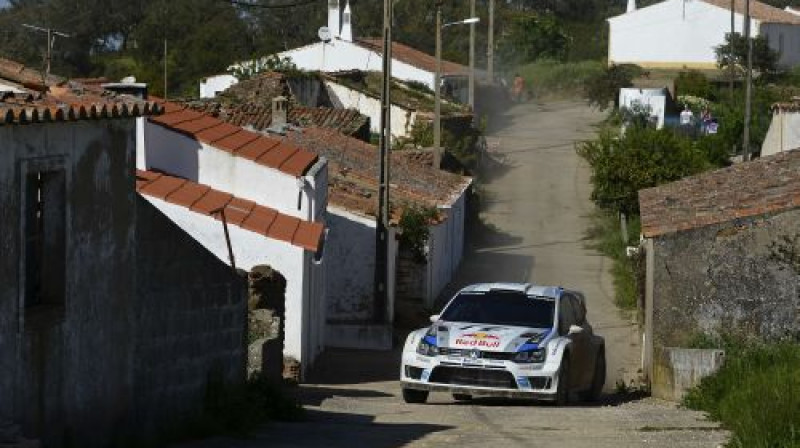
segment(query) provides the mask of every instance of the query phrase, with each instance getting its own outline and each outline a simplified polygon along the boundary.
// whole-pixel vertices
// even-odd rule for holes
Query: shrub
[[[759,344],[747,346],[740,343],[726,344],[726,362],[716,374],[706,378],[686,395],[684,403],[687,407],[708,412],[712,418],[720,421],[733,432],[731,446],[753,448],[800,447],[800,345],[793,343]]]
[[[599,73],[586,79],[584,87],[584,95],[589,104],[601,110],[607,109],[609,104],[613,104],[616,110],[619,102],[619,89],[633,86],[632,80],[643,73],[643,69],[637,65],[631,64],[612,64]]]
[[[415,260],[420,263],[427,263],[427,244],[429,237],[429,225],[438,215],[438,211],[432,207],[427,208],[417,207],[408,207],[404,211],[399,223],[399,227],[403,230],[400,236],[400,247],[409,250]]]
[[[603,131],[597,140],[585,142],[578,144],[576,150],[589,164],[592,170],[591,182],[593,186],[592,199],[602,208],[630,216],[639,213],[638,191],[693,175],[714,167],[702,147],[668,129],[637,128],[632,126],[622,137],[611,131]]]
[[[536,95],[561,94],[572,95],[581,93],[587,80],[596,76],[604,70],[603,62],[597,61],[587,61],[563,63],[554,60],[544,59],[519,67],[517,70],[526,81],[528,88]]]
[[[687,72],[680,72],[675,81],[675,89],[678,95],[688,95],[713,100],[714,98],[714,91],[713,87],[705,75],[696,70],[691,70]]]

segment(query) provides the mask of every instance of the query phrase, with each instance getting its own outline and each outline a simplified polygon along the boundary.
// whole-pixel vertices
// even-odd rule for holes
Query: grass
[[[533,97],[552,96],[572,96],[582,94],[585,81],[589,78],[597,75],[603,71],[604,62],[591,60],[565,63],[549,60],[541,60],[520,67],[516,70],[526,81],[527,88],[532,91]]]
[[[690,408],[708,412],[712,418],[719,421],[734,434],[729,446],[746,448],[800,448],[800,344],[787,342],[769,344],[759,343],[747,345],[743,343],[726,341],[721,345],[726,349],[727,361],[716,374],[706,378],[685,396],[684,405]]]
[[[626,245],[623,240],[621,227],[619,219],[613,214],[605,211],[599,211],[593,218],[586,237],[590,240],[589,247],[612,259],[613,263],[611,269],[615,292],[615,304],[623,310],[636,310],[639,299],[641,264],[641,256],[627,257],[626,252]],[[638,216],[628,219],[628,245],[635,245],[638,240],[640,231],[640,224]]]

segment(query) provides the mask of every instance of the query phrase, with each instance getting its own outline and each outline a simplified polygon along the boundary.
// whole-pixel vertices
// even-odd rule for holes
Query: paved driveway
[[[190,446],[194,448],[240,447],[422,447],[445,446],[476,447],[526,447],[549,446],[572,447],[715,447],[725,439],[725,433],[698,413],[677,409],[674,405],[650,399],[639,400],[609,394],[601,405],[561,407],[503,400],[485,400],[455,404],[448,394],[432,393],[428,405],[406,405],[399,396],[398,376],[399,352],[329,351],[321,360],[311,383],[298,391],[310,414],[307,423],[271,423],[251,441],[216,440]],[[587,294],[589,319],[598,333],[606,337],[609,374],[606,390],[611,391],[616,380],[628,381],[638,375],[640,346],[634,325],[613,307],[608,261],[586,247],[584,239],[591,208],[587,167],[575,154],[573,142],[593,136],[593,125],[603,117],[575,101],[517,105],[493,135],[496,144],[483,190],[483,211],[473,227],[465,261],[452,288],[479,281],[530,281],[580,289]]]

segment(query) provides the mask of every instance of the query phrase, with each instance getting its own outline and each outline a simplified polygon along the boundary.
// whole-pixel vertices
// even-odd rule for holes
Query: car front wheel
[[[407,403],[412,404],[421,404],[425,403],[428,397],[429,393],[428,391],[419,390],[403,388],[402,391],[403,400]]]

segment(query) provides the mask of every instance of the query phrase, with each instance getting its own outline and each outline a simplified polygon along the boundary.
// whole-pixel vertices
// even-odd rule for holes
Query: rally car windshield
[[[483,323],[499,325],[520,326],[536,328],[549,328],[553,327],[555,306],[553,299],[531,297],[519,292],[495,291],[484,293],[463,293],[458,295],[441,314],[440,319],[453,322],[464,322]]]

